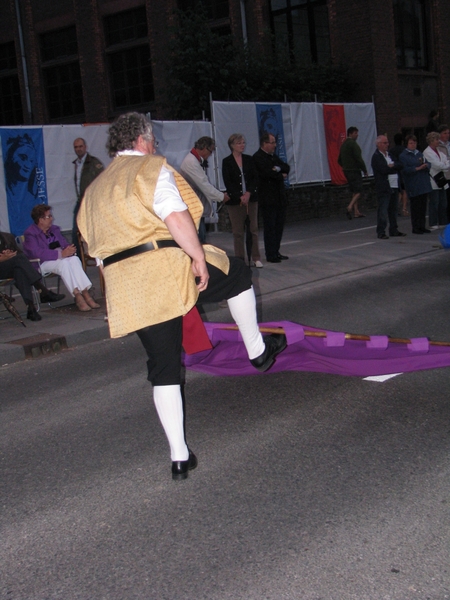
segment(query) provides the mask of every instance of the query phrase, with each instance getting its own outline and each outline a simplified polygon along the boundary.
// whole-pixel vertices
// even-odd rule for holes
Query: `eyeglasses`
[[[207,151],[211,153],[211,154],[215,151],[215,147],[209,147],[208,149],[207,147]]]
[[[47,215],[42,218],[44,219],[53,219],[53,215]]]

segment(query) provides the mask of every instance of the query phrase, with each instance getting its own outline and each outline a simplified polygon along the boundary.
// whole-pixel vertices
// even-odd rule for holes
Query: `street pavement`
[[[246,377],[214,377],[188,370],[186,389],[186,427],[188,443],[199,459],[199,465],[184,482],[172,482],[168,445],[154,409],[150,385],[146,380],[145,354],[136,335],[109,341],[102,315],[76,313],[68,303],[65,309],[43,308],[43,320],[24,329],[10,320],[0,322],[19,331],[46,332],[61,311],[61,322],[53,331],[67,337],[69,350],[3,366],[0,405],[0,600],[450,600],[449,534],[450,478],[450,410],[447,368],[406,373],[383,381],[306,372],[269,373]],[[373,213],[356,221],[329,219],[288,226],[282,251],[291,259],[253,271],[261,320],[289,320],[340,331],[450,340],[448,253],[438,248],[437,234],[380,241],[375,238]],[[205,318],[230,321],[229,310],[218,305],[205,306]],[[230,249],[230,234],[213,234],[210,241]]]
[[[409,218],[399,218],[399,229],[407,233],[407,237],[378,240],[375,234],[376,212],[371,210],[366,217],[349,221],[344,217],[312,220],[286,225],[281,252],[291,258],[279,264],[265,263],[263,257],[264,268],[260,269],[253,268],[253,281],[257,298],[269,300],[283,294],[294,293],[303,287],[356,273],[373,268],[432,253],[443,252],[438,239],[439,231],[424,235],[412,235]],[[41,305],[42,320],[38,322],[27,321],[25,307],[19,295],[16,295],[15,305],[24,318],[26,329],[2,309],[0,325],[0,365],[8,364],[28,358],[40,358],[66,347],[71,348],[87,343],[108,338],[108,328],[105,318],[105,300],[99,297],[100,291],[98,271],[95,267],[88,267],[88,274],[94,284],[94,293],[102,308],[84,314],[77,310],[66,290],[66,299],[52,307]],[[232,234],[212,231],[208,236],[207,241],[233,254]],[[218,310],[218,306],[204,306],[204,315],[209,320],[229,320],[228,309]],[[263,256],[262,230],[260,236],[260,249]]]

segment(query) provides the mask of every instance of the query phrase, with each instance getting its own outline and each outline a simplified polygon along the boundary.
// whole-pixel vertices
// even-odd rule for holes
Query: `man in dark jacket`
[[[73,162],[74,166],[74,180],[77,196],[77,201],[74,210],[74,216],[72,234],[72,242],[75,246],[77,250],[77,254],[80,258],[81,253],[78,241],[78,228],[76,222],[77,215],[86,189],[90,184],[104,169],[104,165],[99,159],[94,156],[90,155],[87,151],[86,141],[82,138],[78,138],[74,140],[74,150],[77,157]]]
[[[381,135],[376,138],[376,144],[377,148],[372,157],[371,163],[375,181],[375,185],[378,201],[377,224],[376,234],[379,239],[389,239],[385,232],[389,220],[389,236],[394,237],[402,237],[406,235],[398,230],[397,221],[398,191],[398,172],[401,168],[398,163],[395,163],[388,153],[389,142],[387,136]]]
[[[46,288],[42,281],[42,276],[31,264],[29,260],[24,253],[20,251],[12,234],[4,232],[0,232],[0,279],[14,279],[15,285],[19,291],[27,307],[27,319],[34,321],[40,321],[41,317],[36,308],[33,301],[32,285],[41,293],[40,302],[57,302],[65,298],[65,294],[57,294]]]
[[[285,193],[284,181],[287,177],[290,169],[289,165],[285,163],[275,154],[276,138],[271,134],[264,132],[260,139],[260,149],[253,155],[258,173],[259,179],[258,195],[259,205],[263,217],[265,253],[267,262],[278,263],[289,258],[280,254],[280,247],[286,215],[286,209],[287,203]]]

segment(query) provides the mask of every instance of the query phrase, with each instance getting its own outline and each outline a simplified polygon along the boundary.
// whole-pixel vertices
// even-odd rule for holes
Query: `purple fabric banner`
[[[431,346],[426,338],[415,338],[408,344],[387,342],[387,336],[373,336],[367,341],[344,340],[345,334],[317,329],[290,322],[261,323],[260,327],[283,327],[286,333],[288,344],[287,349],[277,357],[275,365],[270,369],[269,374],[284,371],[306,371],[363,377],[437,368],[450,366],[450,346]],[[205,327],[214,349],[184,357],[186,368],[213,375],[262,375],[250,364],[240,333],[236,330],[224,329],[234,324],[205,322]],[[305,331],[326,331],[327,337],[313,337],[305,336]]]

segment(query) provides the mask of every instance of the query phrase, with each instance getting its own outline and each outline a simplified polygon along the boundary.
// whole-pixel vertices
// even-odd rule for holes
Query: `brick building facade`
[[[166,119],[163,98],[166,75],[164,65],[168,40],[176,24],[175,9],[192,6],[194,2],[186,0],[36,0],[4,0],[0,6],[0,125],[24,124],[104,122],[129,109],[151,112],[153,118]],[[378,130],[392,135],[401,129],[422,128],[431,109],[438,108],[441,122],[450,122],[450,13],[447,0],[203,0],[215,29],[231,32],[237,41],[267,48],[269,31],[296,56],[315,62],[331,62],[349,67],[357,85],[355,95],[347,101],[375,101]]]

